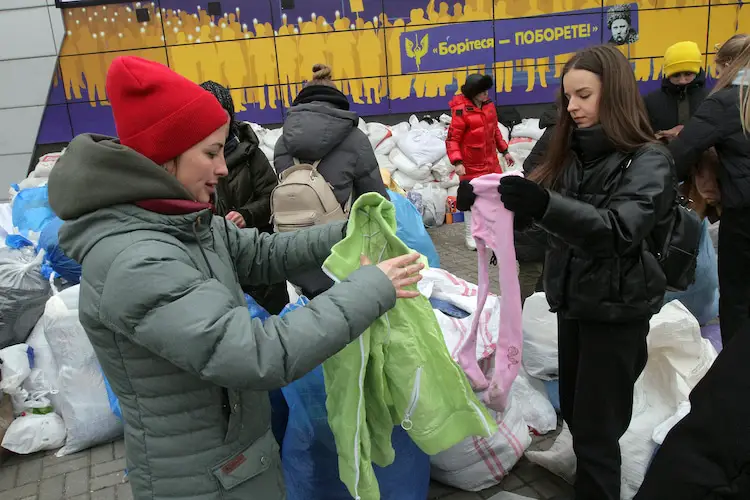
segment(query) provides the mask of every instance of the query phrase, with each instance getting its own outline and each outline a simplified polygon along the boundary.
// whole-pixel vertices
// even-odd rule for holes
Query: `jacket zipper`
[[[413,429],[413,422],[410,420],[417,407],[419,399],[421,378],[423,367],[417,367],[410,403],[404,415],[401,426],[405,431],[409,431]]]

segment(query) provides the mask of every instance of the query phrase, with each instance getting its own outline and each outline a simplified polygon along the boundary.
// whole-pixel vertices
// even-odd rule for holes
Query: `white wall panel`
[[[54,73],[56,60],[56,56],[0,61],[0,75],[4,75],[0,79],[0,109],[7,108],[45,105],[47,97]]]
[[[24,153],[26,154],[8,155],[0,155],[0,203],[9,201],[9,190],[10,184],[19,182],[25,178],[31,159],[32,153]]]
[[[16,59],[57,55],[58,51],[55,44],[47,6],[36,8],[9,10],[0,10],[0,60]]]
[[[28,153],[33,152],[38,131],[45,106],[31,106],[15,108],[0,109],[0,155]],[[0,184],[1,190],[4,184]]]

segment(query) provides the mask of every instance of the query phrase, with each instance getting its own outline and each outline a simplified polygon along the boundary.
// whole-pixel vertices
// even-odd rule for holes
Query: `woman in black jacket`
[[[259,139],[248,123],[238,123],[234,118],[234,104],[229,90],[214,81],[207,81],[200,85],[213,94],[230,116],[231,124],[228,138],[224,149],[224,153],[229,175],[220,179],[217,188],[215,200],[215,212],[241,228],[255,228],[261,232],[272,233],[270,198],[272,192],[279,182],[270,163],[260,148]],[[290,302],[285,282],[261,288],[248,288],[244,290],[272,315],[277,315]]]
[[[671,158],[664,147],[656,143],[629,61],[613,46],[592,46],[577,53],[564,67],[560,99],[561,111],[552,141],[542,164],[530,176],[533,181],[511,175],[502,179],[499,189],[504,206],[515,213],[517,226],[534,222],[550,233],[545,265],[545,290],[552,310],[558,315],[560,393],[562,414],[571,431],[577,460],[576,500],[620,500],[621,458],[618,442],[629,426],[632,412],[634,383],[646,365],[649,320],[661,307],[667,282],[655,256],[647,250],[648,240],[670,221],[675,195]]]
[[[689,175],[692,167],[706,150],[714,146],[719,158],[718,180],[720,189],[722,209],[718,251],[720,299],[719,309],[722,339],[725,348],[737,333],[750,334],[750,249],[750,140],[747,135],[750,119],[750,37],[740,34],[722,47],[716,55],[717,63],[721,64],[731,61],[723,70],[716,86],[678,136],[669,146],[674,157],[679,180],[685,180]]]

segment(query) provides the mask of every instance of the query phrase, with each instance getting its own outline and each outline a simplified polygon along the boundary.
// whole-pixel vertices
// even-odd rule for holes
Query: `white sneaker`
[[[465,244],[468,249],[472,251],[476,251],[477,249],[476,243],[471,233],[471,213],[468,211],[464,212],[465,236]]]

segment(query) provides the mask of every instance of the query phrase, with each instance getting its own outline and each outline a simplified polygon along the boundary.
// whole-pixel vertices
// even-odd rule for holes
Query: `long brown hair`
[[[570,155],[572,135],[576,125],[567,110],[568,102],[562,82],[565,75],[573,69],[586,70],[599,76],[602,85],[599,106],[599,117],[601,125],[607,137],[618,150],[635,151],[645,144],[655,141],[654,134],[629,61],[625,57],[619,50],[610,45],[599,45],[586,48],[576,53],[566,64],[562,73],[558,105],[559,111],[557,125],[542,164],[532,172],[529,178],[547,187],[554,187],[568,163]]]
[[[717,62],[726,64],[726,62],[731,63],[721,73],[719,80],[712,90],[711,94],[733,85],[740,71],[746,69],[750,66],[750,39],[747,35],[737,34],[728,40],[720,49],[716,57]],[[747,133],[750,126],[750,93],[748,89],[750,82],[747,76],[739,87],[740,105],[740,115],[743,130]]]

